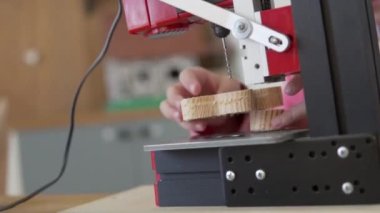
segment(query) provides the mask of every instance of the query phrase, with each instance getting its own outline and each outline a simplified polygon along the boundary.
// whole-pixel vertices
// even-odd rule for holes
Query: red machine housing
[[[188,13],[179,10],[158,0],[123,0],[124,6],[125,16],[129,32],[132,34],[140,34],[146,36],[155,36],[163,34],[182,30],[188,28],[191,24],[201,22],[201,20]],[[266,51],[268,64],[269,74],[271,76],[278,76],[278,75],[295,73],[300,71],[299,58],[292,13],[292,8],[290,6],[280,8],[261,11],[262,24],[287,35],[291,38],[291,46],[285,53],[279,53],[269,49]],[[225,8],[233,8],[233,0],[207,0]]]
[[[292,12],[292,8],[290,6],[279,8],[274,9],[261,11],[261,20],[263,25],[282,33],[287,35],[291,41],[291,45],[289,49],[283,53],[279,53],[269,49],[268,48],[266,52],[267,56],[268,66],[270,76],[275,76],[283,74],[290,74],[300,72],[300,65],[299,58],[298,49]]]
[[[199,22],[200,20],[188,13],[180,11],[173,7],[164,3],[159,0],[123,0],[124,6],[125,16],[128,27],[129,32],[132,34],[142,34],[148,36],[152,36],[168,32],[175,31],[188,28],[191,24]],[[212,0],[219,6],[225,8],[232,8],[233,4],[233,0]]]

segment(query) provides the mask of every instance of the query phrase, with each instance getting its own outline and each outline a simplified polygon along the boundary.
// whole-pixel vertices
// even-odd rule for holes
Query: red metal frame
[[[157,173],[156,168],[156,161],[155,152],[151,152],[151,163],[152,169],[155,174],[154,191],[155,198],[155,202],[156,206],[160,206],[159,198],[158,187],[158,183],[160,180],[160,175],[161,174]]]
[[[279,53],[272,50],[267,50],[267,56],[269,72],[270,76],[274,76],[282,74],[289,74],[301,71],[300,70],[300,67],[298,49],[295,33],[292,11],[291,6],[284,7],[270,10],[265,10],[261,12],[262,24],[277,31],[285,34],[291,38],[291,47],[287,51],[283,53]]]
[[[191,14],[184,12],[180,12],[175,8],[164,3],[159,0],[123,0],[124,6],[125,16],[128,27],[129,32],[132,34],[142,34],[147,36],[173,31],[179,29],[187,28],[191,24],[199,22],[199,20],[194,18]],[[232,8],[233,4],[233,0],[222,0],[216,4],[219,6],[226,8]]]

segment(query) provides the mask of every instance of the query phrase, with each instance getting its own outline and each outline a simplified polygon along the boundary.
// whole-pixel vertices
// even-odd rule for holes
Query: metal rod
[[[226,43],[225,38],[222,38],[223,47],[224,51],[225,60],[226,62],[227,72],[230,79],[232,79],[232,73],[229,61],[229,57]]]

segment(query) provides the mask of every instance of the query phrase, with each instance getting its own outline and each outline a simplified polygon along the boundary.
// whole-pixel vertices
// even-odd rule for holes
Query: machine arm
[[[290,46],[290,40],[287,36],[269,28],[245,18],[227,10],[202,0],[161,0],[161,1],[179,9],[183,10],[194,15],[221,26],[231,31],[234,36],[238,39],[250,39],[259,43],[277,52],[285,52]]]

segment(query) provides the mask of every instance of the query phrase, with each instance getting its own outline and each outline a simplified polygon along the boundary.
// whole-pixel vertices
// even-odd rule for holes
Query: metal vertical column
[[[322,0],[323,11],[330,55],[330,61],[334,78],[335,90],[339,104],[340,127],[343,134],[368,133],[380,134],[380,118],[379,87],[378,83],[379,75],[378,65],[379,59],[379,52],[378,43],[376,39],[374,20],[372,12],[372,7],[371,0]]]
[[[340,133],[335,100],[335,95],[333,81],[333,77],[331,73],[330,63],[326,40],[323,15],[320,0],[292,0],[293,13],[295,24],[297,41],[298,43],[302,77],[304,82],[306,104],[308,113],[310,136],[321,136],[336,135]]]

